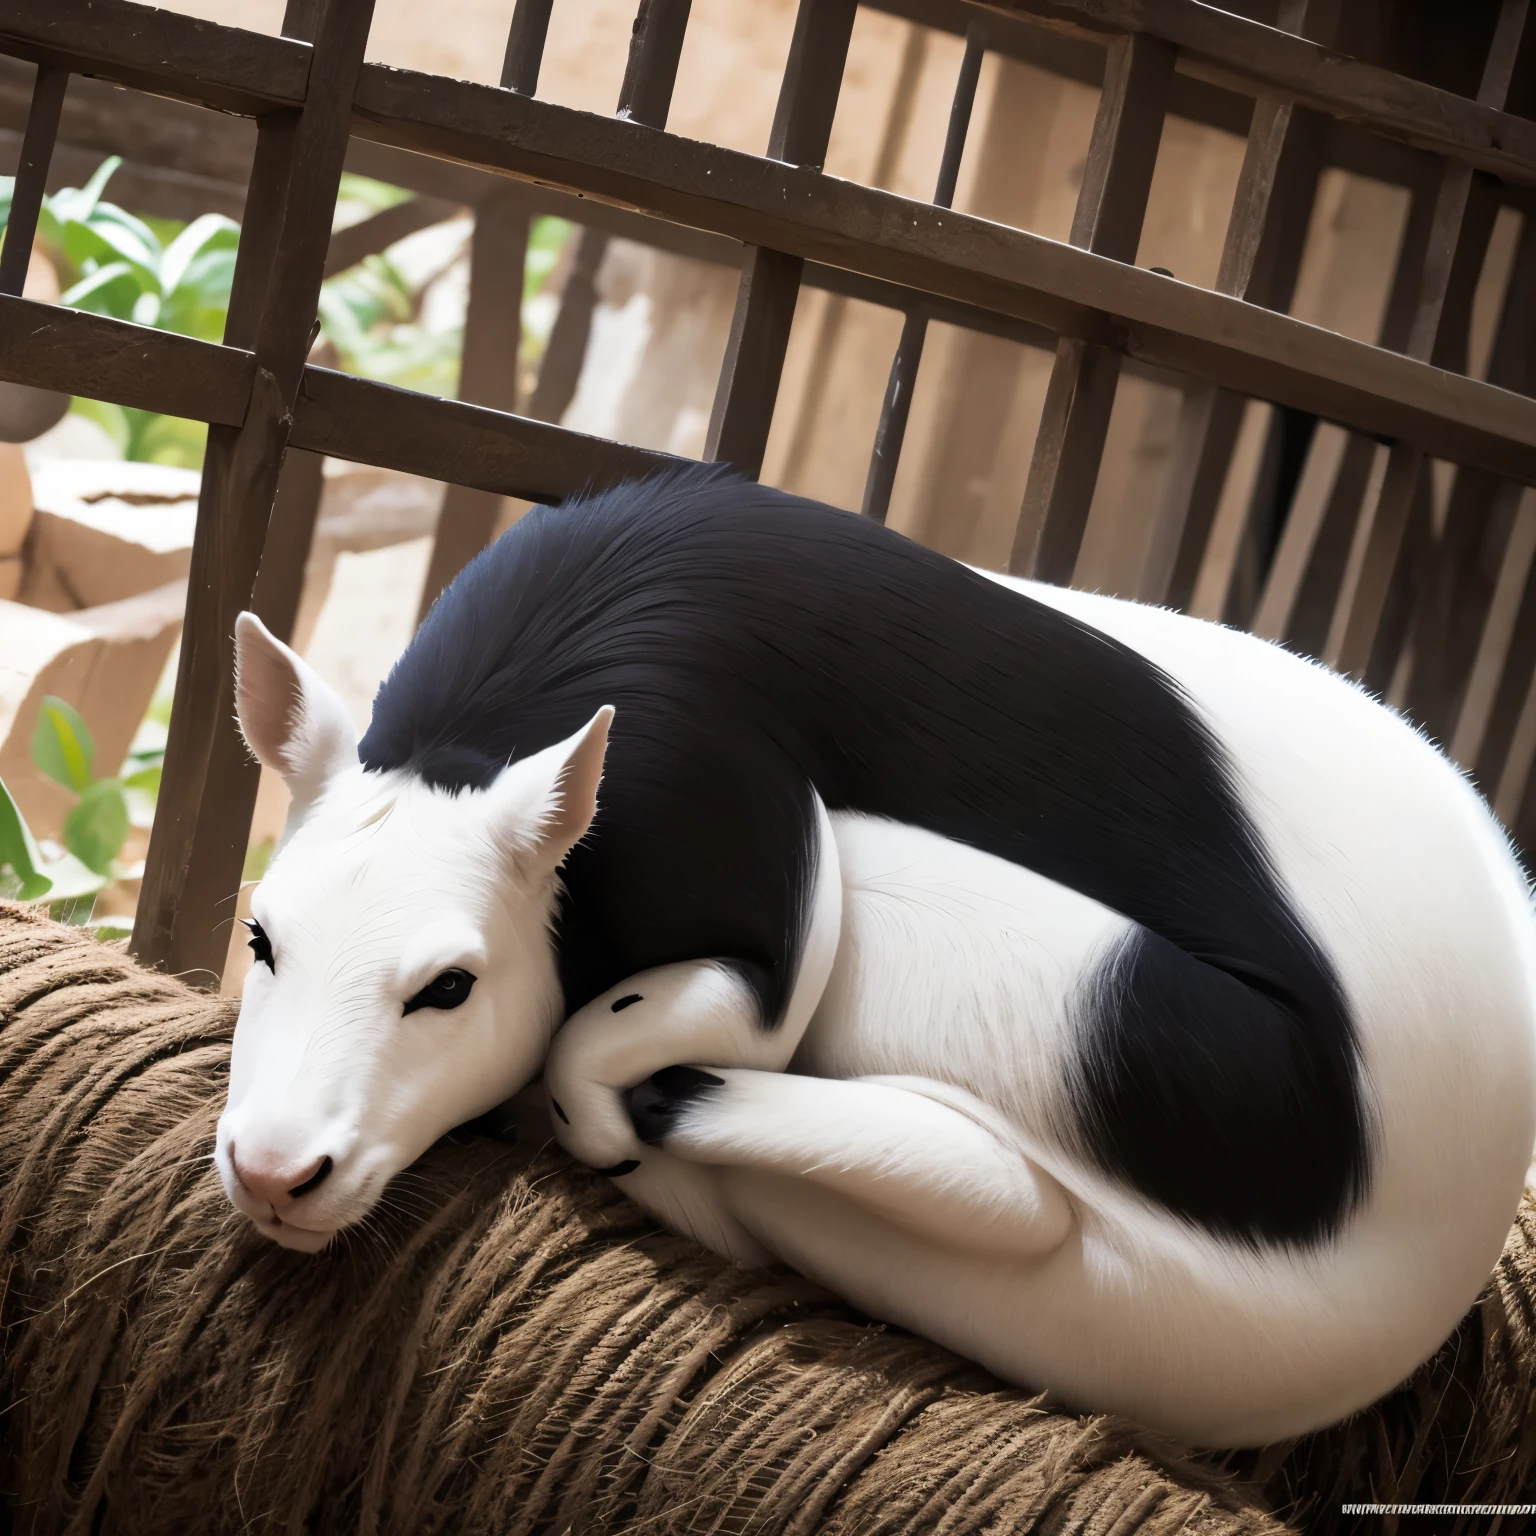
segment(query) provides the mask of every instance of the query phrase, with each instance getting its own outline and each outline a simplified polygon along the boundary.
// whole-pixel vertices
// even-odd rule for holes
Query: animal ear
[[[295,652],[274,637],[253,613],[243,611],[236,620],[236,708],[242,734],[258,761],[284,778],[299,814],[315,800],[333,775],[357,762],[357,740],[350,714],[339,696]]]
[[[604,705],[587,724],[569,738],[507,767],[487,792],[493,821],[503,846],[520,861],[532,862],[539,871],[553,870],[590,827],[597,810],[597,796],[614,708]]]

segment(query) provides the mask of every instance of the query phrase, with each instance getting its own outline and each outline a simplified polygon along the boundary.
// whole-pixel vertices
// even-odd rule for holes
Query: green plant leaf
[[[65,845],[86,867],[103,876],[110,875],[112,863],[126,839],[129,828],[128,807],[122,784],[114,779],[103,779],[89,786],[66,818],[64,828]]]
[[[55,194],[49,201],[60,219],[86,220],[96,207],[108,183],[122,163],[121,156],[110,156],[102,162],[84,187],[80,189],[66,188]]]
[[[32,761],[42,772],[67,789],[81,795],[90,787],[93,775],[94,743],[91,734],[77,711],[61,698],[49,695],[43,699],[31,744]]]
[[[70,220],[62,226],[63,249],[67,261],[74,269],[87,276],[100,267],[122,262],[128,266],[140,291],[159,293],[158,252],[147,252],[138,240],[130,237],[126,231],[110,224],[86,223]]]
[[[197,258],[213,254],[233,255],[238,245],[240,228],[234,221],[217,214],[207,214],[193,221],[166,248],[159,267],[162,286],[168,295],[184,282]]]
[[[138,301],[146,292],[135,269],[127,262],[115,261],[97,268],[61,296],[61,305],[108,315],[115,319],[131,320]]]
[[[7,787],[0,780],[0,867],[9,866],[17,882],[16,895],[23,901],[35,900],[51,890],[52,881],[40,871],[41,856],[30,831]]]

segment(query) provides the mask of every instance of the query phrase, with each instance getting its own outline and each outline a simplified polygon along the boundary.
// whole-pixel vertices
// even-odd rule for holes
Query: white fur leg
[[[659,1071],[690,1061],[779,1072],[788,1065],[820,1000],[835,959],[841,926],[842,886],[836,845],[826,810],[817,799],[819,838],[816,882],[799,967],[783,1020],[765,1029],[753,994],[734,971],[710,958],[668,965],[635,975],[578,1010],[554,1036],[544,1070],[557,1138],[571,1154],[595,1169],[629,1175],[647,1154],[631,1122],[626,1093]]]
[[[641,1128],[668,1152],[706,1164],[749,1168],[796,1177],[827,1187],[903,1228],[950,1249],[1035,1256],[1050,1252],[1066,1238],[1075,1221],[1071,1206],[1059,1183],[1025,1155],[998,1114],[960,1090],[919,1078],[827,1079],[731,1069],[661,1075],[677,1085],[673,1095],[659,1094],[649,1084],[635,1095]]]
[[[771,1263],[771,1256],[730,1212],[728,1199],[723,1198],[719,1186],[719,1170],[684,1160],[653,1147],[646,1147],[641,1165],[623,1179],[622,1191],[660,1224],[743,1266],[758,1267]]]

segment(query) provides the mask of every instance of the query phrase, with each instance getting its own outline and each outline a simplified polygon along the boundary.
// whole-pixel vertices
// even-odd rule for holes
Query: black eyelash
[[[252,935],[248,944],[257,962],[264,963],[275,973],[274,955],[270,939],[257,921],[253,919],[241,919]]]

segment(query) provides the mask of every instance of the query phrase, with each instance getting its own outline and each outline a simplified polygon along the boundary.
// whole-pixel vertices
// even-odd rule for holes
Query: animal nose
[[[232,1147],[231,1159],[236,1178],[254,1196],[280,1209],[320,1186],[333,1170],[333,1159],[328,1155],[317,1158],[305,1165],[257,1160],[246,1161]]]

